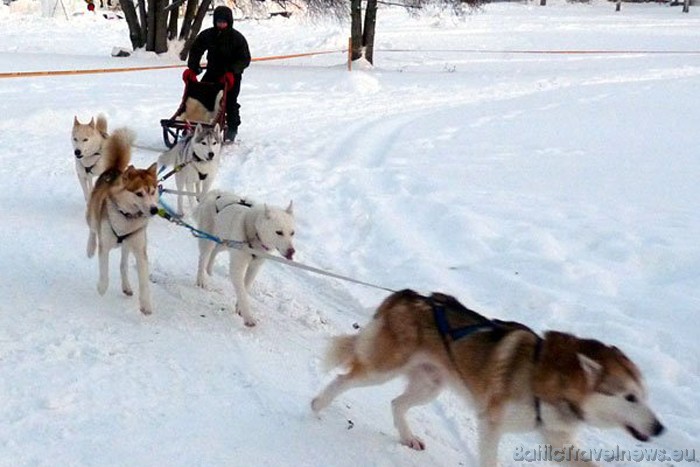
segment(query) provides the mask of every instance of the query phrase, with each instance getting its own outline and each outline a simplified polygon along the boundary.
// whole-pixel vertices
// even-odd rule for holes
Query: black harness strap
[[[92,174],[92,172],[93,168],[98,164],[96,163],[91,166],[87,167],[83,166],[86,174]]]
[[[451,327],[447,318],[447,312],[444,304],[435,300],[432,297],[428,299],[432,309],[437,328],[449,357],[456,369],[458,369],[457,363],[451,348],[451,344],[460,339],[466,338],[478,332],[487,331],[493,331],[504,327],[504,322],[497,320],[492,320],[487,318],[483,318],[483,322],[456,328]],[[536,426],[539,427],[543,425],[543,420],[541,414],[541,398],[534,396],[534,403]],[[542,348],[543,339],[536,335],[537,339],[533,355],[533,361],[536,365],[539,360]],[[528,329],[524,326],[520,325],[523,330]]]
[[[250,208],[254,205],[244,199],[240,199],[237,201],[231,202],[227,204],[220,208],[219,207],[215,205],[216,214],[217,214],[222,211],[228,207],[235,205],[239,205]],[[222,196],[220,194],[215,200],[215,202],[219,200]]]
[[[132,235],[138,232],[144,228],[145,227],[142,227],[131,232],[121,235],[118,234],[115,230],[111,223],[110,222],[110,227],[117,240],[117,244],[121,244],[123,241],[127,239]]]

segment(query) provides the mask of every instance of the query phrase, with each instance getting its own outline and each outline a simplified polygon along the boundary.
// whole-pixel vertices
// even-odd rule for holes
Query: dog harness
[[[229,203],[221,207],[215,206],[216,214],[231,206],[236,205],[245,206],[243,207],[252,208],[253,204],[243,198]],[[259,243],[262,248],[266,251],[271,250],[262,241],[257,231],[256,230],[255,238]],[[248,246],[253,250],[252,240],[248,240]],[[215,202],[219,200],[222,196],[220,195],[216,197]],[[252,254],[253,258],[257,258],[255,254]]]
[[[120,244],[134,234],[138,232],[146,227],[146,225],[140,227],[133,231],[120,235],[117,233],[108,217],[109,226],[112,232],[115,236],[117,240],[117,244]],[[112,199],[112,202],[118,213],[125,217],[127,219],[131,220],[143,217],[143,213],[139,211],[139,212],[135,214],[126,212],[120,209],[116,203]]]
[[[479,332],[492,332],[492,331],[505,328],[505,322],[486,318],[471,310],[465,307],[465,311],[473,313],[481,322],[456,328],[452,328],[447,318],[447,311],[444,303],[436,300],[432,297],[428,297],[428,301],[431,307],[436,325],[444,346],[453,365],[458,369],[457,362],[451,349],[450,343],[470,336]],[[535,395],[534,400],[534,405],[536,426],[540,428],[543,424],[543,420],[541,414],[541,399]],[[539,360],[541,352],[543,340],[541,337],[535,334],[537,338],[533,355],[533,361],[536,365]],[[523,330],[528,330],[533,332],[523,325]]]
[[[92,171],[94,167],[98,164],[99,160],[92,165],[88,167],[87,167],[83,165],[86,174],[92,174]],[[87,156],[75,157],[80,160],[84,158],[86,159],[90,157],[99,156],[102,154],[99,151],[89,156]]]

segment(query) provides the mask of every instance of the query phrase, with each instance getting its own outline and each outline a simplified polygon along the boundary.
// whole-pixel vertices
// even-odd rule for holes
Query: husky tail
[[[108,138],[108,125],[106,117],[102,114],[99,114],[97,117],[95,126],[96,130],[100,132],[104,138]]]
[[[131,130],[127,128],[120,128],[113,133],[106,141],[103,155],[105,172],[117,171],[120,173],[124,172],[131,160],[131,147],[135,139],[135,133]]]
[[[332,338],[323,362],[323,366],[324,370],[329,371],[335,368],[348,366],[355,356],[355,350],[358,337],[357,335],[343,335]]]

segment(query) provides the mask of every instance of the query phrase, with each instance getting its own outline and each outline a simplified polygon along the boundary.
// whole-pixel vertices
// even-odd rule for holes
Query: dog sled
[[[185,83],[185,87],[180,105],[171,118],[167,119],[161,119],[160,123],[162,128],[163,140],[168,149],[174,147],[181,137],[188,136],[199,123],[205,128],[213,128],[218,123],[221,130],[225,133],[227,129],[226,120],[226,98],[228,87],[226,83],[190,81]]]

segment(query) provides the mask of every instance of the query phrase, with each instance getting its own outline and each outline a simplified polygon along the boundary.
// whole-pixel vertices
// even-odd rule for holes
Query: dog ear
[[[74,123],[73,121],[74,126],[76,126],[80,124],[80,123],[77,118],[77,116],[74,116]]]
[[[91,128],[95,128],[95,124],[94,117],[92,117],[89,123],[89,125]]]
[[[586,382],[588,383],[589,387],[594,387],[598,381],[600,376],[602,372],[602,365],[592,359],[581,353],[577,353],[578,360],[586,378]]]
[[[217,123],[214,128],[215,135],[216,133],[217,135],[221,133],[221,131],[219,123]]]
[[[199,123],[198,122],[195,128],[195,136],[197,136],[201,134],[203,130],[202,125]]]
[[[133,165],[129,165],[123,173],[121,178],[125,181],[127,181],[131,178],[134,173],[136,169]]]
[[[157,163],[154,162],[151,166],[149,166],[147,170],[149,175],[155,177],[157,173]]]
[[[289,214],[292,215],[293,215],[293,202],[294,201],[290,200],[289,204],[285,211]]]
[[[264,214],[266,219],[271,219],[270,210],[267,204],[265,202],[264,207]]]

